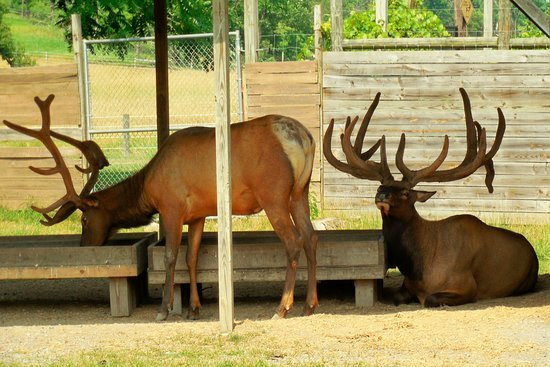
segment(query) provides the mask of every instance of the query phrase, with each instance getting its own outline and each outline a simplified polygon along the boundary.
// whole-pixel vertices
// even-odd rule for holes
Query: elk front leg
[[[180,220],[174,219],[175,215],[167,215],[163,217],[165,233],[165,268],[166,274],[163,292],[162,302],[156,318],[157,321],[165,320],[168,316],[169,312],[173,307],[174,295],[174,278],[175,268],[178,252],[180,246],[182,234],[182,228],[183,222]]]
[[[197,269],[198,255],[200,244],[205,222],[205,217],[189,224],[189,237],[186,261],[187,263],[190,281],[190,296],[188,316],[189,319],[195,320],[199,319],[199,313],[201,305],[197,285]]]

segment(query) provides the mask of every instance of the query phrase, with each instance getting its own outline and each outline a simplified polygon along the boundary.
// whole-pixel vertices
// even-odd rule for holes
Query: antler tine
[[[373,101],[369,107],[364,117],[356,137],[354,147],[354,151],[359,155],[362,149],[365,135],[371,119],[374,113],[374,112],[378,105],[380,98],[381,94],[382,93],[378,92],[375,97]],[[373,150],[371,156],[377,150],[373,147],[369,151]],[[365,160],[370,158],[370,156],[366,157],[360,157]]]
[[[361,172],[360,178],[381,181],[394,181],[389,170],[384,168],[388,163],[384,161],[385,155],[385,140],[383,136],[379,145],[384,147],[384,151],[381,150],[381,163],[377,163],[375,162],[362,160],[351,145],[351,134],[358,119],[354,119],[345,131],[342,143],[342,148],[350,166],[354,167]]]
[[[419,170],[413,171],[408,168],[404,163],[403,159],[406,141],[405,134],[402,133],[398,149],[396,155],[396,166],[403,175],[403,183],[411,188],[420,182],[425,178],[433,174],[441,165],[444,161],[448,153],[449,143],[449,139],[447,135],[445,135],[442,149],[436,160],[429,166]]]

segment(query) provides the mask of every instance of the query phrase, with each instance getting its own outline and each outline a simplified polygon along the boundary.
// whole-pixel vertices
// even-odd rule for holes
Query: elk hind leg
[[[163,293],[162,302],[156,318],[158,322],[164,320],[168,317],[169,311],[173,308],[174,294],[174,275],[176,262],[179,248],[181,242],[183,221],[178,218],[176,219],[174,215],[167,215],[163,217],[165,233],[165,266],[166,272],[165,281],[163,289]]]
[[[274,317],[284,318],[293,306],[294,294],[294,289],[296,278],[296,274],[300,252],[303,246],[303,240],[292,222],[288,208],[277,206],[270,207],[263,206],[267,216],[274,230],[284,245],[287,253],[287,268],[283,293],[280,304]]]
[[[202,218],[189,224],[189,230],[188,234],[189,236],[186,260],[190,281],[190,293],[188,317],[190,319],[195,320],[199,319],[200,306],[201,308],[199,293],[197,287],[197,269],[198,255],[200,244],[205,222],[205,218]]]
[[[473,277],[469,276],[466,277],[462,277],[462,282],[458,283],[454,286],[440,291],[429,294],[425,299],[423,303],[425,307],[439,307],[444,305],[451,306],[460,305],[476,301],[477,286]]]
[[[308,198],[308,190],[307,187],[302,193],[299,200],[293,200],[291,197],[290,207],[292,217],[301,237],[303,238],[308,270],[308,287],[306,301],[303,312],[304,315],[309,315],[313,313],[318,304],[316,273],[316,256],[317,242],[318,238],[310,219],[310,214]]]

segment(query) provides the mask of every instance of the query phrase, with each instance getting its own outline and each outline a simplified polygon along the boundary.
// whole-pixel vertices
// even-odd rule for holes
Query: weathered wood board
[[[458,89],[464,86],[471,100],[473,117],[487,129],[488,146],[492,145],[498,121],[497,106],[502,109],[508,126],[501,147],[494,159],[496,174],[494,181],[495,192],[489,195],[484,183],[485,170],[481,167],[477,173],[465,179],[449,183],[419,185],[418,188],[439,191],[434,197],[418,207],[436,217],[456,213],[489,214],[504,215],[509,218],[516,217],[529,221],[539,221],[550,217],[550,94],[550,50],[503,50],[444,51],[326,52],[323,58],[323,134],[331,119],[335,119],[332,147],[336,157],[344,159],[339,138],[347,116],[364,116],[376,93],[381,91],[381,99],[371,121],[365,143],[365,149],[385,135],[389,166],[396,179],[401,177],[393,161],[401,133],[405,133],[407,140],[404,158],[406,164],[413,169],[419,169],[433,162],[441,150],[444,135],[449,134],[449,154],[441,169],[450,168],[459,164],[465,155],[465,128],[463,104]],[[357,179],[336,170],[323,159],[323,188],[325,209],[344,211],[373,208],[377,182]]]
[[[110,278],[111,310],[112,316],[129,316],[135,305],[135,291],[132,279],[143,273],[147,267],[147,247],[157,239],[156,233],[125,233],[116,235],[103,246],[80,247],[80,235],[17,236],[0,236],[0,280],[66,279],[71,278]]]
[[[320,180],[320,109],[321,101],[320,86],[317,67],[317,63],[312,61],[299,61],[297,62],[267,62],[246,64],[244,72],[246,89],[245,97],[245,107],[247,119],[273,114],[285,115],[296,119],[305,125],[310,131],[316,140],[316,158],[313,170],[312,181],[317,184]]]
[[[317,280],[369,280],[355,284],[362,289],[358,293],[371,300],[355,299],[358,305],[372,304],[375,287],[370,283],[376,279],[383,279],[386,269],[385,248],[380,230],[349,230],[343,231],[335,230],[333,231],[316,231],[319,237],[317,252]],[[233,232],[233,278],[235,282],[268,281],[284,281],[285,277],[287,260],[284,247],[274,232],[270,231],[259,232]],[[204,233],[199,254],[197,280],[204,283],[218,283],[217,237],[215,233]],[[165,280],[164,243],[160,242],[148,247],[148,278],[150,284],[163,284]],[[187,239],[184,235],[176,263],[175,284],[189,283],[185,254],[187,250]],[[297,273],[297,280],[307,280],[307,262],[302,254]],[[370,293],[364,289],[371,289]]]
[[[76,64],[61,65],[26,68],[0,69],[0,121],[5,120],[28,127],[38,129],[42,122],[40,110],[34,101],[35,96],[45,99],[49,94],[54,94],[55,98],[50,108],[53,130],[79,139],[83,136],[80,124],[80,105]],[[10,208],[20,208],[32,203],[39,206],[53,202],[65,193],[61,177],[41,177],[45,181],[37,180],[38,175],[26,168],[30,165],[41,167],[53,167],[53,160],[48,151],[33,139],[10,129],[0,123],[0,173],[0,205]],[[62,148],[62,153],[67,161],[67,166],[72,168],[76,164],[81,165],[81,153],[75,149]],[[78,192],[83,185],[83,175],[75,170],[72,170],[75,187]]]

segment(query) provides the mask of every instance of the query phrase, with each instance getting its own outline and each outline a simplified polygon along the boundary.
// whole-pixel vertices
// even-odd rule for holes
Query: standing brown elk
[[[166,235],[166,277],[163,296],[157,320],[165,320],[173,304],[174,271],[184,223],[189,225],[189,244],[186,258],[190,279],[190,295],[189,318],[199,318],[200,303],[197,287],[197,257],[206,217],[216,215],[217,209],[216,201],[215,132],[213,128],[195,127],[181,130],[171,135],[147,165],[133,176],[107,189],[91,193],[100,169],[109,164],[98,145],[90,141],[80,142],[50,130],[50,105],[55,96],[51,95],[44,101],[34,98],[42,114],[42,128],[36,131],[5,121],[7,127],[40,140],[54,157],[56,167],[46,169],[30,167],[35,172],[46,175],[61,173],[67,191],[66,195],[46,208],[32,208],[45,216],[44,225],[53,225],[65,219],[77,209],[81,210],[82,236],[81,245],[103,245],[111,235],[119,229],[139,226],[149,223],[156,212],[162,216]],[[314,158],[315,144],[313,137],[303,125],[289,117],[270,115],[231,125],[232,153],[232,197],[233,213],[244,215],[258,213],[263,209],[286,250],[288,261],[283,295],[276,315],[283,318],[292,307],[294,288],[300,252],[304,247],[308,265],[308,290],[304,313],[311,314],[318,304],[316,285],[316,254],[317,238],[309,216],[308,193]],[[89,169],[80,171],[91,173],[90,179],[79,196],[75,191],[69,171],[52,137],[66,141],[81,150],[89,163]],[[47,214],[60,208],[52,218]]]
[[[531,244],[520,234],[487,225],[472,215],[458,215],[436,221],[424,220],[414,208],[415,201],[424,202],[436,193],[412,189],[420,182],[447,182],[467,177],[483,165],[486,169],[486,183],[489,193],[493,191],[492,182],[494,177],[493,158],[501,143],[505,129],[505,120],[502,111],[498,109],[499,123],[494,143],[487,153],[486,132],[472,117],[470,101],[466,92],[460,88],[464,105],[467,135],[467,151],[463,162],[451,169],[438,170],[447,156],[449,141],[446,135],[441,153],[430,166],[417,170],[411,170],[403,162],[406,135],[402,134],[396,156],[396,165],[403,177],[401,181],[394,180],[387,163],[384,135],[368,152],[361,153],[363,142],[368,125],[380,98],[378,93],[366,114],[353,145],[350,138],[358,117],[351,121],[348,117],[344,134],[341,135],[341,143],[347,162],[339,161],[331,152],[331,142],[334,120],[330,123],[323,140],[325,157],[335,167],[356,177],[381,182],[375,197],[375,202],[382,215],[384,236],[390,264],[396,265],[404,276],[404,282],[399,292],[394,295],[394,303],[410,302],[416,298],[425,306],[458,305],[482,299],[516,295],[532,291],[537,280],[538,260]],[[371,161],[371,156],[380,147],[380,163]]]

